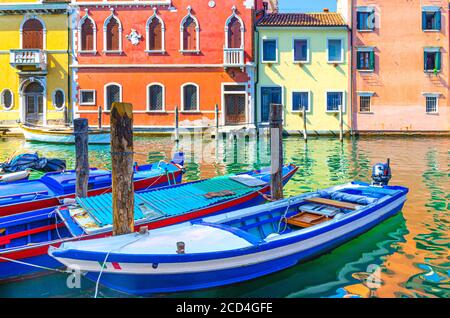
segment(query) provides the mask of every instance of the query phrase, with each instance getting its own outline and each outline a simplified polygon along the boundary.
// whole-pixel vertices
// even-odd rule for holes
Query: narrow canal
[[[362,137],[346,141],[341,145],[336,138],[311,139],[306,148],[301,138],[289,137],[284,140],[284,162],[291,162],[301,167],[285,189],[285,195],[290,196],[353,180],[370,181],[371,165],[390,158],[393,174],[391,183],[405,186],[410,189],[407,202],[402,212],[354,240],[316,259],[272,275],[240,284],[194,292],[155,296],[186,297],[343,297],[350,292],[364,296],[385,297],[450,297],[450,264],[449,260],[450,232],[450,142],[448,138],[403,138],[399,137],[373,138]],[[187,158],[185,180],[195,180],[269,165],[268,140],[263,138],[255,141],[239,138],[234,140],[182,142],[178,147],[186,152]],[[67,274],[52,274],[43,277],[0,285],[0,297],[93,297],[95,284],[85,279],[81,279],[81,288],[69,289],[66,284]],[[70,168],[74,166],[74,146],[29,143],[19,138],[0,139],[0,161],[4,160],[16,149],[36,150],[43,156],[65,158]],[[136,161],[141,164],[170,158],[175,145],[170,138],[142,138],[135,139]],[[109,146],[90,146],[90,166],[110,168]],[[101,287],[99,297],[128,297]]]

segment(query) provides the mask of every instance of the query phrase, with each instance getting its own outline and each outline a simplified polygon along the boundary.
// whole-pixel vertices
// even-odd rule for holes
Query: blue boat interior
[[[322,190],[304,195],[300,196],[302,199],[292,203],[290,199],[286,199],[282,202],[270,203],[256,209],[254,213],[249,213],[245,216],[229,219],[219,223],[232,232],[246,239],[253,244],[275,236],[305,229],[337,218],[341,218],[353,212],[358,211],[370,205],[375,204],[385,197],[390,197],[397,194],[401,191],[405,191],[405,188],[397,187],[391,187],[379,188],[360,183],[361,186],[356,188],[352,186],[334,191],[328,191]]]
[[[192,182],[145,191],[141,191],[135,194],[135,203],[134,214],[135,220],[164,218],[187,213],[191,211],[202,209],[229,200],[242,197],[252,192],[262,189],[270,180],[270,172],[268,168],[256,171],[252,171],[247,173],[222,176],[209,179]],[[101,227],[113,224],[112,198],[112,194],[103,194],[105,195],[93,196],[86,198],[77,198],[77,202],[94,220],[100,228]],[[283,175],[286,175],[294,169],[291,165],[283,167]]]
[[[23,180],[5,183],[0,183],[0,206],[2,206],[43,199],[75,193],[76,173],[73,169],[69,171],[47,173],[37,180]],[[159,163],[151,164],[135,167],[134,180],[137,181],[145,178],[149,178],[161,175],[167,175],[169,179],[169,184],[174,184],[181,181],[175,179],[175,173],[180,169],[172,164],[161,162]],[[111,175],[110,171],[91,168],[88,183],[88,190],[110,187],[111,181]]]

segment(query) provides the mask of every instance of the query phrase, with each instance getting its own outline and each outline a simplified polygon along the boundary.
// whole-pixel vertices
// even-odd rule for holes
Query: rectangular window
[[[276,62],[277,60],[277,41],[274,39],[263,39],[263,57],[262,55],[263,62]]]
[[[333,63],[342,63],[343,61],[343,44],[341,39],[329,39],[328,42],[328,62]]]
[[[344,105],[343,92],[327,92],[326,108],[327,112],[339,112],[341,106],[342,108],[343,106],[343,111],[345,111]]]
[[[360,103],[360,107],[359,111],[362,112],[370,112],[371,110],[371,97],[369,96],[360,96],[359,99]]]
[[[427,72],[440,72],[441,68],[441,52],[435,50],[431,51],[424,50],[424,71]]]
[[[308,62],[309,60],[309,53],[308,40],[304,39],[297,39],[299,40],[294,40],[294,61],[297,62]]]
[[[425,31],[440,31],[441,29],[441,13],[439,10],[435,9],[433,10],[423,10],[422,13],[422,29]]]
[[[375,60],[374,51],[372,50],[365,50],[363,51],[358,51],[357,54],[357,69],[360,70],[368,70],[373,71],[375,68]]]
[[[426,112],[429,113],[437,113],[438,111],[438,97],[434,96],[426,96]]]
[[[375,26],[375,12],[373,11],[357,11],[357,30],[360,31],[373,31]]]
[[[95,90],[80,90],[80,105],[95,105],[96,101],[95,96]]]
[[[293,92],[292,97],[292,111],[303,111],[304,107],[305,111],[309,111],[309,92]]]

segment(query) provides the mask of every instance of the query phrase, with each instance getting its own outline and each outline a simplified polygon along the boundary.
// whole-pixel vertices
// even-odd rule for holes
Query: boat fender
[[[334,220],[338,220],[342,219],[345,215],[345,213],[337,213],[339,214],[335,215]]]
[[[7,174],[3,175],[0,176],[0,182],[11,182],[20,180],[28,178],[28,177],[30,174],[30,172],[26,170],[27,171],[21,171]]]
[[[73,198],[65,198],[62,200],[62,204],[65,205],[71,205],[76,204],[76,200]]]

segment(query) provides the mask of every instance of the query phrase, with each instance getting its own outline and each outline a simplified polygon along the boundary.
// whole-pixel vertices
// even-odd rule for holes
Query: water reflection
[[[449,238],[450,180],[448,170],[450,166],[450,141],[444,138],[361,138],[347,140],[342,144],[335,138],[310,138],[307,145],[299,138],[285,138],[284,143],[284,160],[299,165],[299,170],[285,189],[285,195],[290,196],[353,180],[369,181],[371,165],[390,158],[393,172],[392,184],[400,184],[409,188],[410,192],[402,213],[384,222],[371,231],[319,258],[270,276],[231,286],[196,292],[170,295],[174,297],[229,297],[233,296],[264,297],[348,297],[349,291],[367,291],[367,279],[373,273],[369,265],[379,266],[380,287],[370,289],[365,295],[380,297],[449,297]],[[203,140],[196,138],[184,139],[177,145],[169,138],[148,138],[140,137],[135,139],[135,161],[140,164],[170,159],[174,151],[178,149],[186,152],[186,169],[185,180],[193,180],[269,166],[270,162],[269,138],[250,139],[239,136],[235,139],[224,138]],[[58,274],[32,280],[0,285],[0,297],[92,297],[94,285],[89,281],[82,279],[82,289],[68,290],[65,284],[66,276]],[[4,160],[17,149],[37,150],[42,156],[66,158],[69,168],[74,168],[74,147],[69,145],[55,145],[26,142],[19,138],[0,139],[0,160]],[[110,168],[110,147],[89,145],[90,166]],[[122,297],[127,296],[102,288],[101,297]]]

